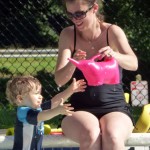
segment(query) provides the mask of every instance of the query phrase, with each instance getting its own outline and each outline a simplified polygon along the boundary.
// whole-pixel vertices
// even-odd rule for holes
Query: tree
[[[122,27],[125,31],[128,37],[130,43],[133,48],[138,55],[139,59],[145,62],[150,62],[150,20],[149,16],[150,10],[148,3],[150,3],[146,0],[125,0],[127,1],[121,0],[108,0],[105,4],[104,10],[106,14],[106,20],[107,20],[113,23],[117,24]]]

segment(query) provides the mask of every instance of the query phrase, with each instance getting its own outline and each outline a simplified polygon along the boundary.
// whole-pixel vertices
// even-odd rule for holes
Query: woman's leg
[[[100,147],[100,131],[99,122],[97,118],[93,115],[90,113],[83,111],[76,111],[78,112],[74,112],[72,116],[68,116],[63,119],[62,123],[62,127],[63,131],[66,136],[74,141],[78,142],[80,145],[80,150],[101,150]]]
[[[132,132],[133,128],[133,124],[130,118],[126,114],[119,112],[113,112],[105,115],[100,119],[100,123],[102,132],[102,150],[125,150],[124,142],[125,144],[125,142]]]

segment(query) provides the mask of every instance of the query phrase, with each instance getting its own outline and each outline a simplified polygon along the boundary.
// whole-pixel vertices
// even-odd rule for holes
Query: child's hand
[[[72,93],[80,92],[84,92],[86,87],[87,87],[86,84],[85,80],[83,79],[76,81],[75,77],[74,79],[73,77],[73,81],[69,88],[74,92]]]
[[[72,110],[74,110],[74,108],[69,106],[71,106],[71,104],[67,103],[69,104],[63,104],[63,99],[61,99],[61,103],[60,104],[57,108],[60,113],[60,114],[64,115],[71,116],[73,112]]]
[[[83,80],[85,79],[82,79],[77,81],[75,80],[77,79],[73,78],[73,82],[71,83],[67,89],[60,93],[54,96],[51,100],[51,108],[54,108],[58,106],[59,105],[60,105],[62,98],[63,100],[64,103],[73,93],[78,92],[84,92],[86,87],[87,87],[86,84],[87,83]],[[67,107],[69,107],[68,105]]]

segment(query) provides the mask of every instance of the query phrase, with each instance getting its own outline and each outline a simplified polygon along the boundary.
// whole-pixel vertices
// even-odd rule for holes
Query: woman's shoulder
[[[61,33],[59,39],[59,49],[64,49],[69,47],[71,49],[73,47],[74,43],[74,26],[70,26],[65,28],[61,31]]]
[[[110,38],[115,39],[113,38],[118,38],[118,39],[123,36],[125,36],[124,30],[119,26],[115,24],[105,23],[103,23],[104,28],[108,33]]]
[[[74,26],[73,25],[71,26],[66,27],[61,31],[61,35],[67,36],[70,35],[74,34]]]
[[[104,22],[103,21],[102,26],[103,30],[108,30],[109,28],[110,32],[123,31],[121,27],[115,24],[112,24]]]

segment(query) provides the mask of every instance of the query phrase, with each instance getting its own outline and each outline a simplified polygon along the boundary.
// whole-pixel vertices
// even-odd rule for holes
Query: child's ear
[[[17,105],[21,105],[23,101],[22,95],[17,95],[16,100],[17,98]]]

